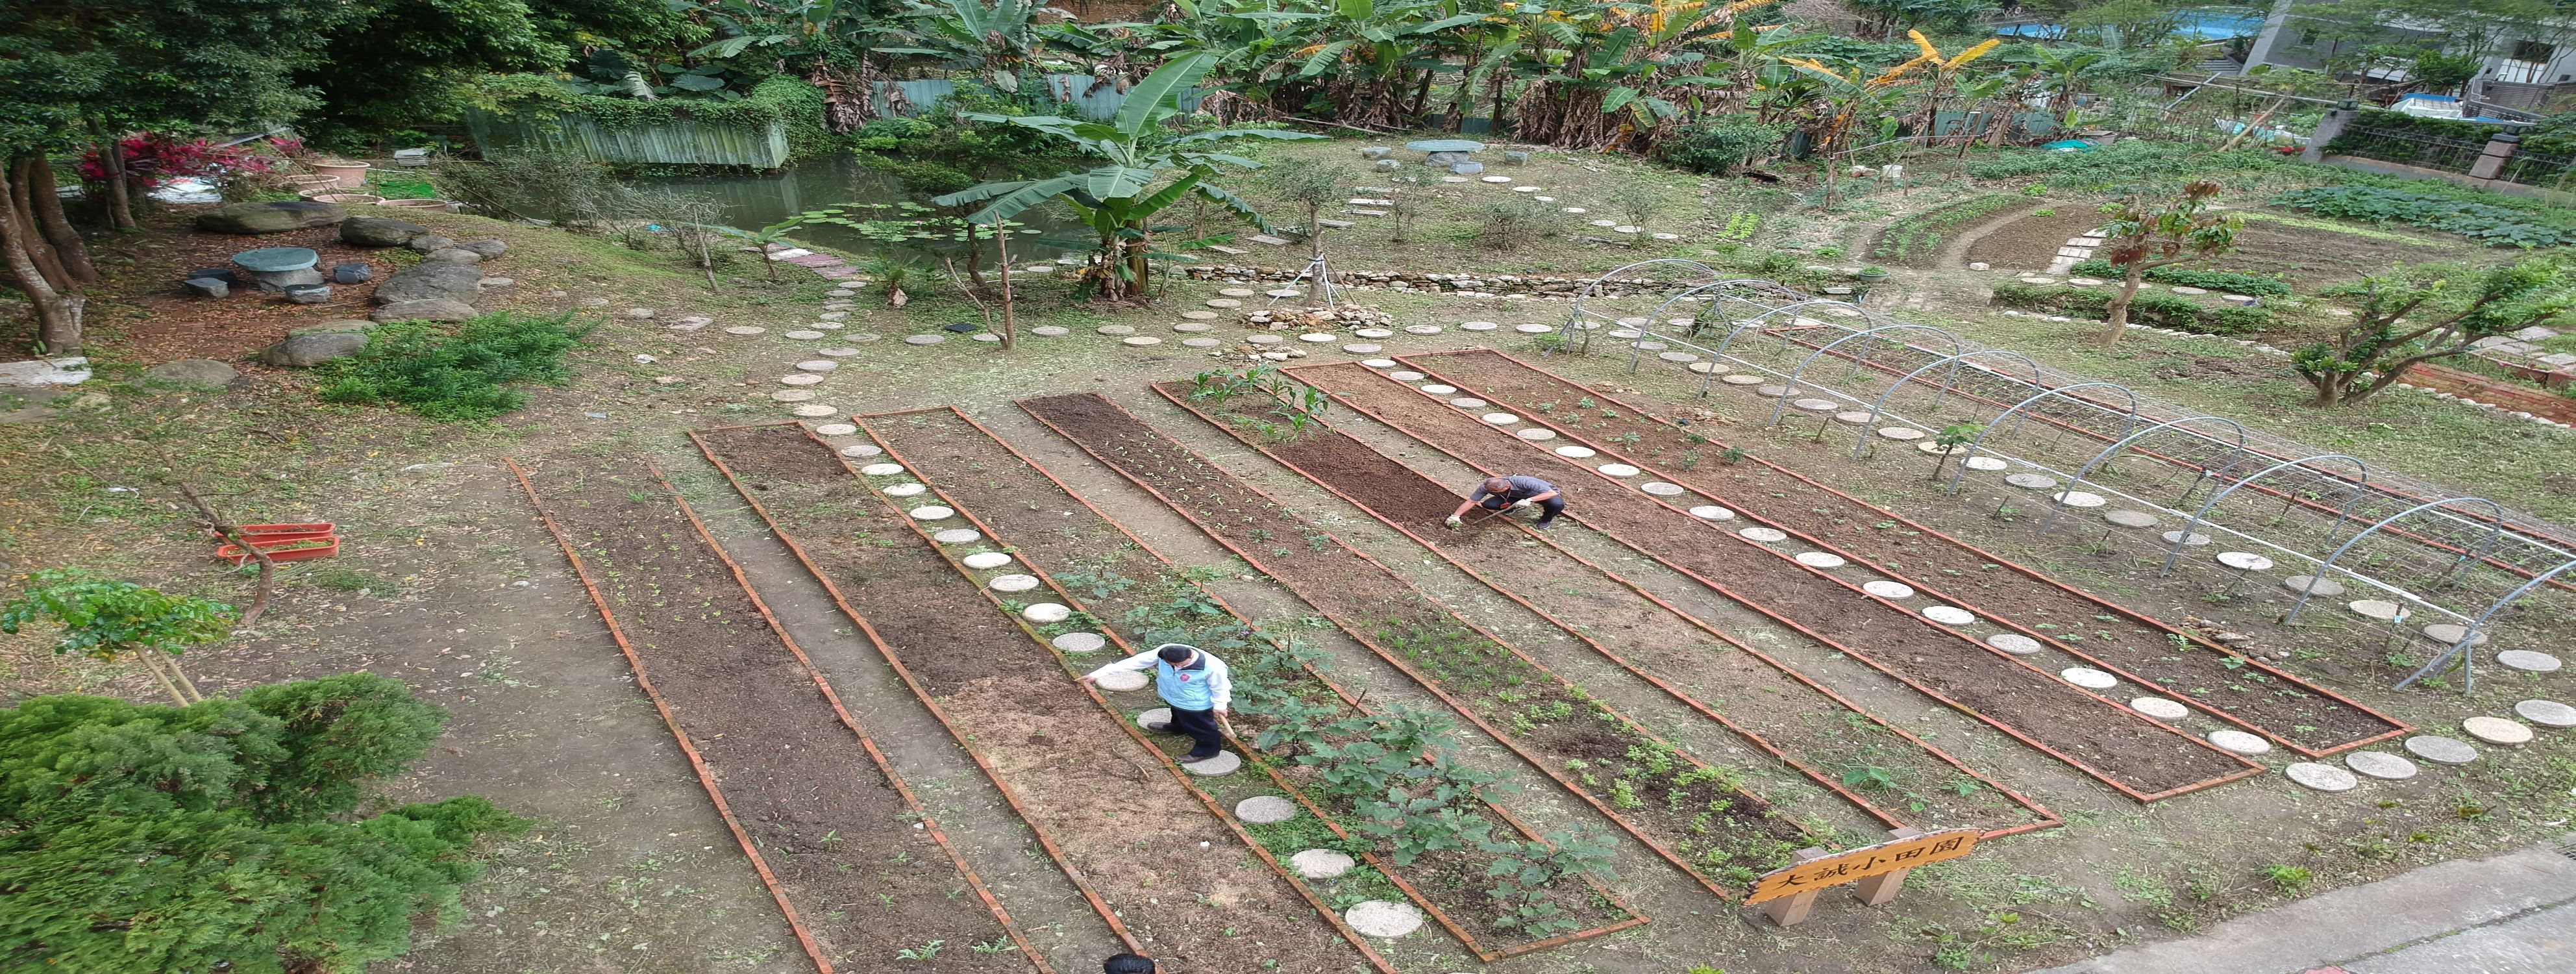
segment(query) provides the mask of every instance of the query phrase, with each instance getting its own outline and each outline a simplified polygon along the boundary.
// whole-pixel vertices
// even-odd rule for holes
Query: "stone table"
[[[1426,153],[1425,165],[1443,168],[1470,161],[1471,154],[1484,150],[1486,146],[1480,142],[1462,139],[1435,139],[1414,141],[1406,144],[1407,149]]]
[[[313,285],[322,283],[324,278],[316,268],[319,258],[318,252],[310,248],[294,247],[272,247],[243,251],[233,255],[234,263],[248,271],[260,290],[282,291],[290,285]]]

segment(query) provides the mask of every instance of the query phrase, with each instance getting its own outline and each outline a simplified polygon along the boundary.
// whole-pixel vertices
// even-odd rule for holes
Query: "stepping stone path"
[[[1150,680],[1147,674],[1141,671],[1117,671],[1102,675],[1094,683],[1107,691],[1130,692],[1140,690],[1147,686]]]
[[[1344,919],[1352,928],[1367,936],[1382,938],[1398,938],[1417,930],[1425,918],[1420,910],[1408,903],[1372,900],[1358,903],[1345,912]]]
[[[1379,328],[1364,328],[1353,331],[1355,337],[1370,339],[1382,339],[1391,338],[1394,334],[1394,330]]]
[[[1419,381],[1426,377],[1423,373],[1410,371],[1396,371],[1388,373],[1389,377],[1398,381],[1410,383]]]
[[[2489,744],[2511,746],[2530,742],[2534,737],[2534,732],[2528,726],[2509,719],[2486,716],[2478,716],[2465,719],[2462,723],[2462,729],[2472,737]]]
[[[977,570],[991,570],[1013,563],[1014,558],[1011,554],[999,552],[985,552],[968,555],[961,561],[967,568]]]
[[[1345,352],[1353,354],[1372,354],[1383,350],[1383,345],[1372,343],[1350,343],[1341,346]]]
[[[829,372],[838,368],[838,363],[827,359],[817,359],[797,362],[794,367],[802,371],[811,372]]]
[[[1029,591],[1039,587],[1041,583],[1036,577],[1024,574],[1006,574],[989,579],[988,586],[994,590],[1009,593]]]
[[[815,340],[824,337],[824,333],[819,331],[798,330],[784,333],[784,337],[797,340]]]
[[[1601,465],[1597,468],[1600,473],[1614,477],[1630,477],[1641,473],[1640,469],[1634,466],[1622,463],[1609,463]]]
[[[1487,405],[1486,401],[1478,398],[1470,397],[1459,397],[1450,400],[1450,404],[1462,409],[1475,409]]]
[[[817,418],[836,414],[838,410],[834,407],[822,404],[809,404],[795,407],[790,411],[792,415],[802,418]]]
[[[1200,337],[1194,337],[1182,340],[1182,344],[1187,347],[1198,348],[1209,348],[1223,345],[1222,341],[1214,338]]]
[[[1869,411],[1838,411],[1832,417],[1835,422],[1855,426],[1865,425],[1875,417]],[[1686,353],[1665,353],[1662,357],[1683,356],[1678,361],[1689,361],[1697,358]]]
[[[917,520],[927,521],[940,520],[953,516],[955,512],[951,509],[944,506],[930,505],[912,509],[908,512],[911,517]]]
[[[2008,474],[2004,479],[2008,485],[2033,490],[2048,490],[2058,486],[2058,482],[2055,478],[2044,475],[2031,473]]]
[[[1295,817],[1300,812],[1295,803],[1286,798],[1273,795],[1256,795],[1238,802],[1234,810],[1236,817],[1245,822],[1256,824],[1271,824],[1286,821]]]
[[[1230,751],[1221,751],[1218,755],[1201,761],[1182,763],[1182,767],[1194,775],[1211,777],[1229,775],[1240,769],[1242,762],[1240,756]]]
[[[1705,362],[1694,362],[1688,366],[1689,371],[1700,374],[1722,373],[1728,371],[1728,367],[1720,364]]]
[[[1669,497],[1682,495],[1686,492],[1685,488],[1669,483],[1657,481],[1652,481],[1640,485],[1641,490],[1652,495]]]
[[[1296,853],[1290,859],[1291,866],[1300,876],[1309,879],[1330,879],[1342,875],[1355,865],[1355,860],[1347,854],[1335,850],[1311,849]]]
[[[2312,762],[2297,762],[2283,768],[2285,776],[2295,783],[2319,791],[2333,793],[2348,791],[2358,787],[2359,781],[2350,771],[2327,764]]]
[[[2390,621],[2394,619],[2400,607],[2392,601],[2370,599],[2351,601],[2347,607],[2356,614],[2379,621]]]
[[[883,492],[889,496],[898,497],[907,497],[919,495],[927,490],[926,486],[918,483],[903,483],[886,487]]]
[[[2180,531],[2163,532],[2160,536],[2167,543],[2181,543],[2187,546],[2205,546],[2211,543],[2211,536],[2195,532],[2187,535]]]
[[[1416,388],[1423,393],[1437,397],[1450,395],[1458,391],[1455,387],[1441,384],[1427,384]]]
[[[818,435],[829,437],[854,435],[857,431],[857,426],[841,423],[819,425],[814,428],[814,432]]]
[[[1848,563],[1843,557],[1827,552],[1803,552],[1794,556],[1794,560],[1803,565],[1819,569],[1830,569],[1840,567]]]
[[[2212,744],[2224,750],[2243,755],[2257,755],[2270,752],[2271,744],[2259,736],[2238,730],[2223,729],[2210,732],[2205,738]]]
[[[1513,425],[1520,422],[1520,417],[1512,414],[1496,412],[1484,414],[1481,418],[1485,423],[1501,426]]]
[[[1313,332],[1315,333],[1305,333],[1298,336],[1300,341],[1317,344],[1330,343],[1337,340],[1337,336],[1330,333]]]
[[[1726,508],[1712,505],[1694,506],[1688,512],[1693,516],[1704,520],[1717,521],[1729,520],[1734,518],[1734,512]]]
[[[1285,338],[1281,336],[1268,334],[1256,334],[1245,337],[1247,342],[1257,345],[1272,345],[1284,342]]]
[[[818,349],[818,354],[835,358],[854,357],[862,353],[861,349],[845,347]]]
[[[1973,614],[1965,610],[1950,606],[1931,606],[1922,610],[1922,615],[1932,621],[1949,625],[1965,625],[1974,623],[1978,620]]]
[[[865,466],[861,468],[861,474],[869,476],[889,476],[905,472],[905,468],[898,464],[890,463],[880,463]]]
[[[1190,334],[1204,333],[1212,330],[1214,326],[1196,322],[1185,322],[1172,326],[1172,330],[1179,333]]]
[[[1162,338],[1149,336],[1135,336],[1122,339],[1124,344],[1138,347],[1159,345],[1163,342]]]
[[[1048,602],[1034,604],[1023,609],[1021,614],[1024,619],[1042,625],[1050,625],[1065,621],[1070,618],[1073,610],[1061,604]]]
[[[756,335],[765,333],[766,329],[758,326],[730,326],[722,330],[729,334],[743,336]]]
[[[2177,720],[2189,716],[2189,709],[2184,705],[2165,698],[2148,696],[2133,699],[2130,703],[2132,709],[2144,715],[2164,720]]]
[[[1405,333],[1422,336],[1435,335],[1440,333],[1442,329],[1438,326],[1432,325],[1413,325],[1402,328]]]
[[[2061,676],[2068,682],[2080,687],[2095,690],[2106,690],[2116,686],[2118,682],[2117,678],[2108,673],[2086,667],[2071,667],[2061,671]]]
[[[1835,411],[1838,404],[1831,400],[1812,398],[1795,399],[1791,404],[1793,407],[1803,411],[1824,413]]]
[[[1730,385],[1742,386],[1759,384],[1764,381],[1761,377],[1752,375],[1737,373],[1739,374],[1729,374],[1722,377],[1721,381]]]
[[[1967,469],[1992,472],[2007,469],[2006,461],[1989,457],[1973,457],[1962,461]]]
[[[1363,365],[1374,369],[1390,369],[1400,363],[1389,359],[1369,359],[1361,361]]]
[[[2416,756],[2438,764],[2461,765],[2474,761],[2479,755],[2473,746],[2457,739],[2436,735],[2418,735],[2407,739],[2404,743],[2404,749]]]
[[[775,401],[782,402],[802,402],[814,399],[816,395],[813,391],[802,389],[789,389],[771,393],[770,397]]]
[[[1587,447],[1576,445],[1566,445],[1555,448],[1554,452],[1558,455],[1572,459],[1583,459],[1590,458],[1596,455],[1596,451]]]
[[[2514,712],[2519,716],[2536,724],[2554,728],[2567,728],[2576,727],[2576,707],[2553,701],[2538,699],[2519,701],[2514,707]]]
[[[2381,752],[2361,751],[2349,754],[2343,759],[2347,767],[2365,776],[2387,780],[2404,780],[2415,776],[2419,769],[2413,762],[2398,756]]]
[[[1051,641],[1051,645],[1063,652],[1080,654],[1098,651],[1108,644],[1103,634],[1084,632],[1060,634]]]
[[[2445,646],[2455,645],[2470,634],[2467,628],[2459,625],[2447,623],[2435,623],[2424,627],[2421,631],[2428,638]],[[2471,641],[2471,645],[2482,645],[2488,641],[2488,634],[2478,632]]]
[[[1875,432],[1882,438],[1902,442],[1922,439],[1926,435],[1923,431],[1907,427],[1896,427],[1892,426],[1880,428]],[[1741,377],[1737,376],[1728,376],[1728,382]]]
[[[2155,527],[2160,521],[2155,515],[2144,512],[2129,510],[2115,510],[2107,512],[2103,515],[2105,521],[2117,527],[2141,529]]]
[[[2101,507],[2107,505],[2107,499],[2097,494],[2080,491],[2066,491],[2053,494],[2055,500],[2067,507],[2085,509]]]
[[[2216,561],[2227,567],[2244,571],[2262,571],[2273,567],[2274,563],[2271,558],[2254,553],[2244,552],[2220,552],[2215,557]]]
[[[882,449],[873,445],[862,444],[845,447],[840,451],[843,456],[855,458],[862,458],[876,456],[882,453]]]
[[[1546,325],[1532,323],[1513,326],[1516,332],[1526,334],[1545,334],[1555,331],[1554,327]]]
[[[2528,672],[2541,673],[2556,672],[2562,665],[2558,657],[2545,653],[2523,650],[2508,650],[2497,653],[2495,658],[2498,663],[2512,669]]]
[[[1892,600],[1910,598],[1916,594],[1916,590],[1910,586],[1902,583],[1884,580],[1872,580],[1862,583],[1862,590],[1871,595]]]
[[[977,530],[961,528],[957,529],[945,529],[935,533],[933,537],[936,542],[949,545],[975,543],[982,540],[982,535]]]
[[[938,334],[917,334],[906,336],[903,340],[906,344],[921,345],[935,345],[944,342],[945,336]]]
[[[1201,310],[1190,310],[1181,312],[1180,317],[1195,321],[1210,321],[1217,320],[1222,317],[1214,312]]]
[[[1787,539],[1787,534],[1772,528],[1756,526],[1739,529],[1739,535],[1753,541],[1766,544],[1779,542]]]
[[[1219,289],[1218,294],[1224,297],[1235,298],[1247,298],[1256,296],[1257,292],[1251,289],[1235,287]]]
[[[783,384],[794,386],[809,386],[818,384],[824,381],[824,377],[816,374],[798,374],[781,377],[778,381]]]
[[[1214,308],[1236,308],[1241,306],[1241,301],[1227,298],[1209,299],[1205,302],[1206,306]]]
[[[2044,647],[2036,640],[2019,634],[2009,633],[1997,633],[1986,638],[1985,643],[1991,647],[2013,655],[2027,655],[2036,653]]]
[[[1496,330],[1500,327],[1498,323],[1478,321],[1464,322],[1459,326],[1463,330],[1474,332],[1482,332]]]
[[[1113,336],[1124,336],[1136,334],[1133,326],[1112,324],[1100,327],[1096,330],[1098,334]]]

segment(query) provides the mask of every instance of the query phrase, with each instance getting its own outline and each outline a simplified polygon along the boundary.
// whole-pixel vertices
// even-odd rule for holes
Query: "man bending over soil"
[[[1480,507],[1489,511],[1526,509],[1534,505],[1541,507],[1543,513],[1531,526],[1540,529],[1549,528],[1566,506],[1561,492],[1547,481],[1528,476],[1515,475],[1485,479],[1444,523],[1453,530],[1464,525],[1463,515],[1473,508]]]

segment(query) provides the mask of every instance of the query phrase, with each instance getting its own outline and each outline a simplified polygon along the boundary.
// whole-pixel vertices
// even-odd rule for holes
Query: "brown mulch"
[[[212,206],[171,206],[164,212],[144,217],[145,230],[131,239],[92,237],[93,257],[106,279],[94,289],[89,321],[92,356],[146,367],[189,357],[236,361],[300,328],[336,319],[365,318],[373,309],[369,300],[377,284],[400,267],[389,256],[397,251],[342,245],[336,226],[251,236],[205,232],[193,228],[187,221]],[[332,266],[343,263],[368,263],[376,278],[358,285],[334,285],[331,300],[318,305],[293,305],[282,296],[244,284],[222,299],[192,298],[180,282],[192,270],[232,266],[232,255],[248,249],[291,246],[312,248],[320,254],[319,268],[327,277]]]

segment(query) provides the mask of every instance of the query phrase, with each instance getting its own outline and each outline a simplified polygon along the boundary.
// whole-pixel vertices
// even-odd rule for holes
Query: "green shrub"
[[[2525,207],[2502,197],[2467,199],[2458,194],[2435,189],[2429,183],[2422,189],[2359,185],[2316,187],[2289,191],[2274,198],[2273,203],[2332,217],[2378,223],[2397,222],[2457,234],[2497,246],[2548,247],[2576,244],[2576,218],[2561,210]]]
[[[1550,221],[1554,214],[1551,208],[1523,198],[1509,198],[1485,204],[1477,213],[1481,223],[1478,237],[1506,249],[1516,247],[1540,235],[1552,235],[1555,231]]]
[[[1924,259],[1936,255],[1948,232],[1959,226],[1982,218],[2017,202],[2018,196],[2001,193],[1982,193],[1909,216],[1893,224],[1880,234],[1872,253],[1875,258],[1895,262]]]
[[[439,420],[483,419],[516,409],[525,402],[525,394],[506,385],[519,382],[562,384],[572,377],[563,357],[591,328],[569,324],[572,315],[528,316],[505,312],[472,319],[450,332],[431,322],[408,322],[382,326],[372,334],[370,344],[356,355],[326,365],[328,381],[317,393],[323,401],[354,404],[399,403],[426,417]]]
[[[1682,126],[1656,144],[1655,153],[1661,161],[1681,169],[1715,175],[1723,175],[1757,152],[1777,142],[1785,129],[1781,126],[1760,124],[1747,116],[1725,114]]]
[[[2059,152],[2036,149],[2012,149],[1985,154],[1968,162],[1968,174],[1981,179],[2040,178],[2046,185],[2069,190],[2108,190],[2142,183],[2178,182],[2185,178],[2213,178],[2230,173],[2264,171],[2300,165],[2275,153],[2254,147],[2221,153],[2185,144],[2127,139],[2086,152]]]
[[[2209,290],[2253,296],[2288,296],[2293,292],[2287,283],[2275,278],[2228,272],[2197,270],[2167,266],[2147,269],[2141,277],[2145,280],[2164,284],[2203,288]],[[2125,273],[2119,266],[2105,260],[2093,259],[2078,263],[2070,269],[2073,275],[2119,280],[2125,277]]]
[[[2274,316],[2266,309],[2236,306],[2209,309],[2182,297],[2141,291],[2130,304],[2130,320],[2135,323],[2225,337],[2256,333],[2272,325]],[[1993,304],[2050,313],[2107,320],[2112,293],[2107,289],[2037,286],[2008,281],[1995,287]]]

